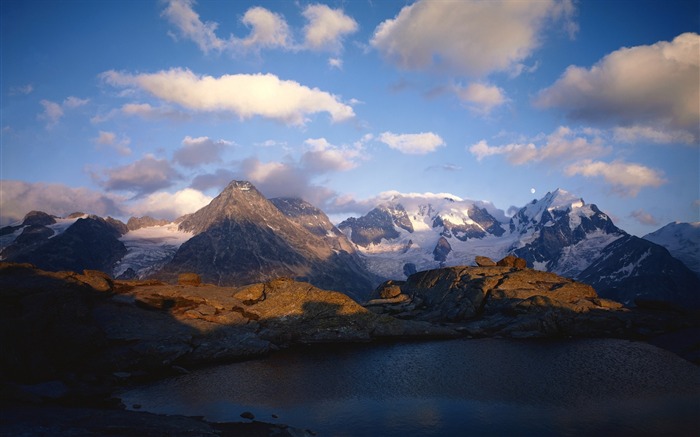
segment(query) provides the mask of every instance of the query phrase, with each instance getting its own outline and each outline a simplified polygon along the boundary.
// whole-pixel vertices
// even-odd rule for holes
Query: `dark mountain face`
[[[179,226],[181,230],[195,233],[194,237],[180,246],[172,261],[165,266],[158,276],[170,277],[183,272],[195,272],[201,275],[204,281],[220,285],[241,285],[264,281],[283,276],[305,280],[320,288],[342,291],[358,299],[364,299],[379,281],[369,273],[354,252],[350,253],[341,248],[349,245],[340,238],[328,237],[334,228],[323,213],[305,202],[287,199],[276,201],[290,216],[285,214],[248,182],[234,181],[208,205],[183,219]]]
[[[6,261],[31,263],[42,269],[55,271],[64,270],[80,272],[86,269],[100,270],[111,273],[115,263],[125,255],[127,250],[123,243],[117,239],[122,235],[113,226],[103,219],[95,216],[79,219],[61,234],[53,237],[54,231],[46,226],[36,225],[27,226],[13,244],[3,250],[2,255]]]
[[[637,301],[647,301],[666,302],[682,307],[700,308],[700,279],[680,261],[672,257],[667,249],[649,241],[630,235],[626,235],[601,250],[599,258],[576,278],[593,286],[602,297],[613,299],[631,306]]]

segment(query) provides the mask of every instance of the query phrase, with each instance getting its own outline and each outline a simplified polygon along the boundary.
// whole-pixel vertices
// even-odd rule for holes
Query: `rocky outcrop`
[[[112,375],[157,375],[195,366],[259,356],[279,348],[298,343],[370,341],[379,338],[429,338],[458,336],[456,331],[421,321],[402,320],[373,313],[342,293],[318,289],[310,284],[287,279],[280,279],[238,288],[196,283],[196,277],[185,275],[181,285],[172,285],[157,281],[116,281],[100,271],[86,271],[81,274],[66,272],[47,272],[26,264],[0,263],[0,339],[3,349],[0,359],[0,375],[7,380],[30,382],[62,378],[69,374]]]
[[[606,336],[641,338],[653,334],[695,326],[692,314],[683,315],[676,312],[631,310],[623,307],[621,303],[599,297],[591,286],[550,273],[525,268],[523,259],[510,256],[493,265],[470,267],[451,267],[419,272],[408,277],[407,281],[382,285],[374,294],[375,299],[369,301],[366,306],[377,314],[389,314],[397,318],[429,321],[433,323],[446,323],[468,335],[479,336],[538,337],[567,336]],[[400,288],[400,294],[393,293],[389,299],[385,290]],[[480,264],[491,264],[483,259],[479,259]]]

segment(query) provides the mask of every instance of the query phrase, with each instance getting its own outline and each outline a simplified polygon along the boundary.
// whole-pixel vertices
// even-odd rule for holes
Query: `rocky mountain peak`
[[[258,223],[266,221],[282,216],[281,212],[267,199],[258,191],[254,185],[247,181],[232,181],[223,191],[206,206],[182,220],[179,226],[180,230],[197,234],[203,232],[212,227],[228,220],[239,222],[249,222]]]

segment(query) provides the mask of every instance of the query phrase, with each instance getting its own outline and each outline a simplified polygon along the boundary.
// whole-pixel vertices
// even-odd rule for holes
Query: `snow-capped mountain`
[[[674,257],[680,260],[700,277],[700,222],[684,223],[676,222],[672,222],[654,232],[647,234],[642,238],[665,247]]]
[[[338,226],[366,257],[369,269],[386,278],[403,278],[405,264],[413,264],[417,270],[424,270],[440,266],[461,264],[466,260],[472,261],[478,254],[497,258],[505,254],[509,243],[502,238],[507,232],[500,221],[506,218],[504,213],[487,202],[467,200],[445,194],[396,194],[364,216],[345,220]]]
[[[594,205],[587,205],[579,198],[559,189],[521,208],[510,220],[490,203],[463,199],[448,195],[396,195],[361,217],[348,219],[338,225],[367,257],[370,269],[384,277],[402,278],[405,263],[414,264],[419,271],[437,267],[471,264],[476,256],[481,255],[499,259],[510,253],[523,257],[535,268],[573,277],[588,267],[599,250],[624,234]]]
[[[396,195],[379,205],[363,217],[347,219],[339,225],[366,258],[369,269],[386,278],[400,279],[413,272],[442,266],[471,265],[478,254],[498,259],[510,253],[525,259],[530,267],[555,273],[594,285],[602,295],[623,299],[628,304],[634,304],[635,296],[651,300],[665,300],[679,305],[700,303],[700,283],[694,281],[688,269],[660,246],[629,235],[618,227],[595,204],[586,204],[582,199],[563,190],[557,189],[521,208],[510,219],[487,203],[461,199],[448,195]],[[644,261],[647,252],[654,256]]]
[[[298,198],[266,199],[250,182],[234,181],[207,206],[172,223],[147,217],[131,218],[127,224],[112,218],[76,213],[62,219],[34,210],[21,222],[0,229],[0,260],[32,263],[47,270],[68,270],[99,269],[123,279],[154,277],[172,279],[182,272],[198,272],[205,281],[228,286],[260,281],[283,275],[305,280],[321,288],[341,290],[361,300],[383,279],[401,279],[415,272],[443,266],[470,265],[478,255],[499,259],[510,253],[526,259],[530,267],[553,272],[593,285],[601,295],[632,304],[637,300],[660,301],[682,306],[700,306],[700,278],[655,241],[663,244],[685,262],[697,268],[700,224],[671,224],[642,239],[627,234],[594,205],[560,188],[526,205],[510,217],[489,202],[462,199],[449,194],[392,194],[365,216],[345,220],[336,228],[321,210]]]
[[[527,260],[536,269],[554,272],[566,277],[575,277],[589,266],[598,255],[600,249],[623,236],[625,232],[615,226],[608,216],[600,211],[595,204],[586,204],[582,199],[558,188],[539,200],[534,200],[516,213],[510,220],[509,229],[512,235],[517,235],[514,245],[507,251]]]

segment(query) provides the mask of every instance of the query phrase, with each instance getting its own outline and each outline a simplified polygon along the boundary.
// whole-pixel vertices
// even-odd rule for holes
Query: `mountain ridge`
[[[17,255],[31,253],[49,242],[53,248],[66,237],[58,238],[82,218],[100,222],[105,235],[111,234],[117,243],[104,244],[104,255],[93,251],[93,258],[103,256],[101,269],[123,278],[142,278],[152,276],[172,280],[181,272],[191,271],[200,273],[205,281],[216,284],[234,283],[240,285],[287,276],[311,282],[322,288],[338,289],[361,301],[382,279],[400,279],[413,272],[448,266],[472,265],[476,256],[484,255],[498,260],[511,253],[525,259],[529,266],[593,284],[605,293],[610,290],[629,305],[634,305],[635,296],[620,292],[611,272],[631,270],[632,274],[617,279],[625,287],[634,287],[636,295],[645,299],[669,300],[682,306],[685,302],[683,295],[700,288],[694,279],[687,276],[687,267],[648,239],[640,242],[615,225],[609,217],[592,204],[562,189],[557,189],[527,204],[509,217],[488,202],[467,200],[447,194],[393,194],[364,216],[348,218],[335,227],[323,211],[299,198],[266,198],[248,181],[232,181],[210,204],[173,222],[144,217],[132,217],[127,224],[108,217],[104,219],[79,213],[63,219],[33,210],[22,223],[0,229],[0,257],[5,260],[32,260]],[[642,254],[641,245],[654,254],[653,263],[640,259],[637,267],[622,255],[627,252]],[[61,264],[61,268],[78,270],[95,266],[84,261],[74,265]],[[697,296],[689,296],[689,302],[694,306],[698,301]],[[649,293],[652,285],[658,289],[657,296]],[[635,280],[643,277],[654,277],[651,281]],[[57,269],[46,262],[41,267]],[[661,265],[674,267],[662,272]]]

